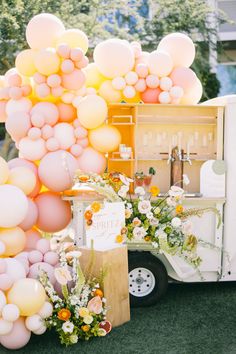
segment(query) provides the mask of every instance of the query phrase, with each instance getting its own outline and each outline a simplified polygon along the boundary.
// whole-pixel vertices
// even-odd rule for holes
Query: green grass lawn
[[[130,322],[118,328],[115,328],[107,337],[94,339],[88,342],[82,342],[68,348],[62,347],[54,333],[48,332],[41,336],[33,336],[29,344],[24,348],[18,351],[19,354],[54,354],[58,353],[81,354],[182,354],[236,354],[236,281],[235,283],[205,284],[173,284],[169,286],[168,292],[164,299],[154,307],[144,308],[132,309],[131,314],[132,317]],[[0,347],[0,354],[9,353],[9,351]]]

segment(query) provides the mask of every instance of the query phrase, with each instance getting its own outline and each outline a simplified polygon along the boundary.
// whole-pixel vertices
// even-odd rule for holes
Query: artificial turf
[[[67,348],[60,345],[57,336],[52,332],[48,332],[41,336],[33,336],[29,344],[16,353],[23,354],[54,354],[58,353],[67,354],[161,354],[236,354],[236,283],[190,284],[171,284],[166,295],[159,303],[152,307],[146,308],[137,308],[131,310],[131,321],[124,325],[114,329],[107,337],[93,339],[88,342],[82,342]],[[9,353],[9,351],[0,346],[0,354]]]

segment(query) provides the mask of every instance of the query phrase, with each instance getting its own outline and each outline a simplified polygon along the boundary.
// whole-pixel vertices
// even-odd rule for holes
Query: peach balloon
[[[89,144],[88,138],[85,138],[81,139],[77,139],[76,143],[80,145],[81,147],[86,148]]]
[[[62,96],[61,97],[62,102],[67,104],[71,104],[75,96],[74,93],[70,92],[64,92]]]
[[[159,77],[168,76],[172,70],[173,68],[173,62],[171,56],[166,52],[158,50],[159,51],[154,51],[149,55],[148,60],[148,66],[151,74],[155,74]]]
[[[58,75],[56,74],[52,74],[54,75],[50,75],[47,79],[47,83],[49,87],[50,86],[52,88],[58,87],[61,83],[61,77]]]
[[[126,82],[124,78],[122,77],[117,77],[113,79],[112,82],[112,87],[116,90],[123,90],[125,88],[126,84]]]
[[[135,85],[137,83],[138,79],[138,74],[134,71],[129,71],[125,76],[125,80],[128,85]]]
[[[58,123],[54,128],[54,136],[58,141],[61,149],[67,150],[68,149],[75,143],[76,139],[75,140],[74,130],[71,124],[67,123]]]
[[[45,141],[41,138],[36,140],[32,140],[27,137],[24,138],[19,141],[19,150],[23,158],[25,158],[28,160],[32,161],[41,160],[43,157],[47,152],[45,145]]]
[[[11,185],[0,185],[0,227],[7,228],[15,227],[21,223],[25,218],[27,214],[28,208],[28,202],[26,197],[24,193],[18,187]]]
[[[135,61],[134,54],[131,47],[130,47],[129,43],[119,39],[110,39],[103,41],[96,46],[93,53],[94,61],[97,66],[99,70],[105,77],[113,79],[118,76],[123,76],[133,69]]]
[[[46,141],[46,146],[47,150],[51,152],[56,151],[59,149],[60,149],[60,145],[59,141],[56,138],[52,137],[50,138]]]
[[[77,157],[81,155],[83,151],[83,147],[82,146],[78,144],[75,144],[71,146],[70,151],[70,152],[73,156]]]
[[[95,89],[99,89],[100,85],[101,87],[102,82],[106,80],[106,78],[102,75],[98,69],[97,65],[94,63],[90,63],[84,70],[84,71],[86,75],[86,87],[94,87]]]
[[[32,89],[30,85],[28,83],[27,85],[23,85],[21,88],[23,96],[28,96],[32,93]]]
[[[121,141],[121,135],[119,131],[116,127],[109,125],[105,124],[93,130],[89,130],[89,141],[93,148],[103,153],[110,152],[117,150]]]
[[[9,85],[11,87],[21,87],[22,83],[22,79],[20,75],[17,73],[13,73],[9,75],[8,74],[6,81],[7,81],[7,85]]]
[[[149,70],[148,65],[145,63],[140,63],[136,65],[135,70],[139,77],[142,78],[146,78],[148,76]]]
[[[26,136],[28,132],[32,125],[31,124],[30,116],[28,113],[24,112],[15,112],[8,115],[6,122],[6,129],[14,141],[17,141]]]
[[[186,94],[188,90],[190,90],[195,84],[196,86],[197,78],[197,77],[193,70],[189,69],[191,68],[181,67],[176,67],[172,72],[170,76],[171,80],[173,81],[173,85],[176,85],[182,87]]]
[[[13,323],[13,327],[10,333],[6,335],[2,336],[0,336],[0,341],[2,346],[8,349],[13,349],[11,350],[19,349],[25,346],[29,341],[31,336],[31,332],[25,327],[25,319],[22,317],[19,318]]]
[[[3,100],[5,101],[0,101],[0,123],[5,123],[7,117],[6,112],[6,105],[7,101]]]
[[[12,287],[13,283],[13,281],[11,277],[6,274],[0,274],[0,290],[6,291],[8,290]]]
[[[13,286],[10,290],[7,295],[8,302],[17,305],[20,310],[20,314],[23,316],[31,316],[38,312],[43,305],[46,299],[46,294],[44,289],[40,282],[34,279],[21,279],[15,282]]]
[[[26,195],[30,194],[34,189],[36,184],[36,179],[35,175],[29,168],[25,167],[15,167],[10,170],[9,177],[7,183],[10,184],[14,185],[21,189]]]
[[[34,113],[32,111],[31,118],[31,122],[33,125],[34,126],[40,128],[44,126],[45,122],[44,114],[43,116],[41,113],[36,113],[38,112]]]
[[[17,100],[20,99],[23,95],[22,89],[19,87],[11,87],[9,90],[9,94],[10,98],[15,99],[13,100]]]
[[[70,73],[66,74],[62,74],[62,85],[65,89],[72,90],[77,90],[81,88],[85,83],[86,77],[85,79],[85,75],[82,70],[76,69],[75,69]]]
[[[84,128],[80,126],[78,127],[74,130],[75,137],[81,139],[86,138],[88,134],[88,133],[87,129]]]
[[[171,97],[169,93],[170,92],[164,91],[162,91],[159,96],[159,99],[160,103],[165,104],[167,104],[171,102]]]
[[[45,83],[41,83],[43,84],[36,85],[35,88],[35,92],[38,97],[42,98],[46,97],[50,95],[50,87]]]
[[[142,78],[138,80],[134,87],[137,92],[144,92],[146,89],[147,88],[146,81],[144,78]]]
[[[5,258],[4,260],[6,264],[6,272],[5,272],[13,281],[14,282],[20,279],[24,279],[26,276],[26,272],[24,267],[20,261],[18,259],[14,258]]]
[[[72,122],[77,116],[77,112],[74,106],[72,105],[61,102],[57,104],[57,106],[59,113],[59,121],[62,122]]]
[[[149,88],[148,88],[143,92],[140,94],[141,98],[144,103],[159,103],[159,95],[161,92],[160,88],[153,89]]]
[[[33,78],[36,84],[38,84],[45,83],[46,81],[46,76],[43,75],[38,72],[36,72],[33,76]]]
[[[173,61],[173,66],[176,67],[190,67],[193,62],[195,55],[195,47],[193,42],[190,37],[182,33],[172,33],[170,34],[165,36],[160,42],[158,46],[158,50],[163,50],[167,52],[171,57]]]
[[[79,167],[82,171],[87,172],[91,172],[101,174],[99,173],[103,173],[106,167],[106,160],[103,154],[102,154],[90,147],[89,147],[85,149],[84,148],[83,154],[77,159],[78,161]]]
[[[180,103],[183,104],[192,105],[197,104],[200,100],[202,96],[203,90],[202,85],[199,79],[197,78],[196,82],[193,87],[186,92],[182,97]]]
[[[72,73],[75,67],[75,66],[72,60],[68,59],[64,59],[66,60],[62,61],[61,66],[61,71],[66,74],[68,74]]]
[[[165,91],[169,91],[171,88],[173,84],[172,80],[168,77],[162,77],[160,80],[160,88]]]
[[[77,47],[81,48],[84,53],[86,53],[88,49],[88,43],[89,45],[88,38],[84,32],[78,29],[71,29],[67,30],[61,35],[57,41],[58,46],[60,43],[66,44],[71,48],[77,48]]]
[[[41,240],[41,235],[39,231],[36,229],[34,228],[25,232],[26,236],[26,241],[25,248],[28,249],[35,249],[38,241]]]
[[[6,183],[7,179],[8,181],[10,170],[9,172],[9,168],[7,163],[0,155],[0,185]]]
[[[9,115],[13,113],[25,112],[27,113],[31,110],[32,106],[32,103],[30,99],[25,97],[20,98],[22,99],[16,100],[11,99],[7,102],[6,107],[6,111],[7,115]]]
[[[157,88],[159,85],[159,79],[157,75],[155,75],[151,74],[147,76],[146,79],[146,83],[147,87],[152,88]]]
[[[36,68],[34,62],[37,53],[35,50],[29,49],[28,49],[21,51],[17,56],[15,61],[15,65],[20,74],[29,77],[35,74],[36,70]]]
[[[49,75],[54,74],[58,72],[60,67],[60,59],[55,50],[56,49],[50,48],[46,48],[40,50],[35,57],[34,62],[36,68],[38,72],[44,75]]]
[[[90,95],[85,97],[80,101],[80,102],[78,106],[78,117],[80,122],[85,128],[90,129],[94,129],[96,128],[104,122],[107,117],[108,110],[107,105],[104,99],[101,97],[94,95]]]
[[[25,246],[26,242],[26,236],[23,230],[19,227],[14,227],[16,228],[12,228],[0,229],[0,240],[4,243],[6,248],[5,249],[4,256],[14,256],[23,250]]]
[[[42,253],[43,254],[44,254],[50,251],[50,241],[48,239],[42,238],[44,239],[39,240],[36,245],[36,249]]]
[[[108,80],[102,83],[99,89],[99,94],[102,98],[106,100],[107,103],[114,103],[119,102],[122,100],[122,96],[120,91],[115,89],[112,84],[112,81]]]
[[[28,257],[29,262],[32,264],[40,262],[43,260],[43,256],[42,252],[41,252],[37,250],[33,250],[29,252]]]
[[[29,230],[30,229],[36,224],[38,216],[38,210],[37,206],[34,201],[29,198],[28,199],[28,211],[26,216],[22,223],[18,226],[25,231]]]
[[[48,102],[40,102],[36,104],[35,104],[33,108],[32,109],[31,114],[33,114],[35,113],[43,115],[44,118],[46,123],[52,126],[55,125],[58,120],[59,116],[59,113],[57,107],[54,103]]]
[[[131,99],[135,97],[136,92],[134,87],[129,85],[127,85],[123,91],[123,94],[125,98],[131,98]]]
[[[39,177],[43,184],[48,188],[53,191],[57,192],[61,192],[68,189],[72,186],[72,180],[78,165],[76,160],[70,153],[65,151],[59,150],[60,151],[52,152],[48,153],[41,161],[38,172],[39,173]]]
[[[83,53],[82,49],[78,47],[76,48],[72,48],[70,52],[70,58],[74,61],[78,61],[82,60],[84,56]]]
[[[34,127],[30,129],[29,128],[28,134],[27,134],[30,139],[32,140],[36,140],[40,138],[41,138],[41,130],[39,128],[35,127]]]
[[[43,126],[41,130],[41,132],[43,139],[48,139],[53,136],[53,128],[49,125],[47,124]]]
[[[47,232],[57,232],[63,229],[68,225],[71,220],[71,210],[70,203],[62,200],[60,195],[56,194],[52,192],[45,192],[40,194],[36,197],[35,201],[38,207],[39,213],[39,217],[37,223],[37,227],[41,230]]]
[[[29,22],[26,29],[26,38],[28,43],[31,48],[36,49],[51,47],[55,46],[57,39],[65,32],[65,28],[63,24],[60,19],[55,16],[51,14],[46,13],[42,13],[33,17]]]
[[[57,53],[58,53],[60,57],[67,59],[69,59],[70,58],[71,50],[69,45],[64,43],[64,44],[62,43],[57,46]]]

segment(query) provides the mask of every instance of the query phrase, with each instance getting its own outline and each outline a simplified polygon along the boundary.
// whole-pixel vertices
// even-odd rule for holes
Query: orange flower
[[[90,218],[88,221],[87,219],[87,225],[90,226],[91,226],[93,222]]]
[[[98,202],[94,201],[91,206],[92,211],[95,213],[99,212],[101,209],[101,204]]]
[[[125,238],[121,235],[117,235],[116,238],[116,243],[122,243],[124,239]]]
[[[177,214],[181,214],[183,211],[183,206],[179,204],[180,205],[177,205],[175,209]]]
[[[149,191],[153,197],[155,197],[159,195],[160,191],[160,189],[156,186],[151,186]]]
[[[121,230],[121,235],[126,235],[128,230],[126,227],[123,227]]]
[[[103,291],[102,290],[98,288],[98,289],[95,290],[94,295],[97,296],[101,297],[102,299],[103,295]]]
[[[70,319],[71,315],[71,312],[67,309],[64,308],[60,310],[57,315],[58,319],[65,321],[68,321],[66,320]]]
[[[90,326],[88,325],[84,325],[82,326],[81,327],[82,331],[87,332],[90,330]]]
[[[88,211],[85,211],[84,216],[86,220],[91,220],[93,215],[91,211],[90,210],[86,210]]]
[[[79,180],[82,182],[87,182],[89,180],[89,176],[87,175],[81,175],[80,177],[79,175]]]
[[[146,242],[149,242],[151,238],[149,237],[151,236],[145,236],[144,238]]]

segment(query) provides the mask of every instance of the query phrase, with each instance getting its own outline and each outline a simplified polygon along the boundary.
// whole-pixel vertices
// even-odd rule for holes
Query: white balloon
[[[7,115],[9,115],[16,112],[28,112],[30,111],[32,107],[32,103],[30,99],[24,97],[18,100],[10,99],[6,105],[6,111]]]
[[[173,68],[173,62],[171,57],[167,52],[161,51],[154,51],[149,55],[148,59],[148,63],[149,69],[151,74],[154,74],[160,77],[168,76],[171,72]]]
[[[20,279],[22,279],[26,277],[26,272],[24,267],[19,260],[17,260],[13,258],[5,258],[5,261],[7,265],[6,273],[14,282]]]
[[[125,87],[126,86],[126,82],[124,78],[122,77],[117,77],[112,80],[112,85],[114,89],[119,90],[123,90]]]
[[[41,335],[46,332],[47,328],[45,325],[43,325],[37,330],[32,332],[36,335]]]
[[[41,309],[38,311],[38,315],[42,318],[44,319],[50,317],[52,315],[53,311],[53,307],[51,303],[49,302],[45,302]]]
[[[3,319],[0,319],[0,335],[6,335],[10,333],[13,327],[13,322],[10,322]]]
[[[7,302],[6,297],[3,291],[0,290],[0,314],[2,310],[3,309]]]
[[[184,89],[183,91],[182,87],[178,86],[174,86],[170,89],[170,93],[171,97],[175,99],[176,97],[177,99],[182,97],[184,93]]]
[[[127,98],[132,98],[134,97],[136,92],[135,91],[134,87],[132,86],[126,86],[124,90],[123,91],[124,96]]]
[[[6,248],[5,244],[1,241],[0,242],[0,255],[3,255],[5,252]]]
[[[160,103],[165,104],[167,104],[171,102],[171,97],[169,93],[169,92],[164,91],[160,93],[159,98]]]
[[[71,124],[67,123],[58,123],[54,128],[54,137],[59,141],[60,147],[61,149],[65,149],[65,150],[69,148],[75,143],[76,139],[75,140],[74,130]]]
[[[171,88],[173,84],[172,80],[168,77],[164,77],[160,79],[160,88],[164,91],[169,91]]]
[[[5,321],[13,322],[17,320],[18,319],[20,315],[20,311],[18,307],[14,304],[6,304],[3,309],[2,312],[2,316]]]
[[[25,323],[27,329],[31,331],[36,331],[40,329],[43,325],[44,324],[42,318],[37,314],[30,316],[26,318]]]

